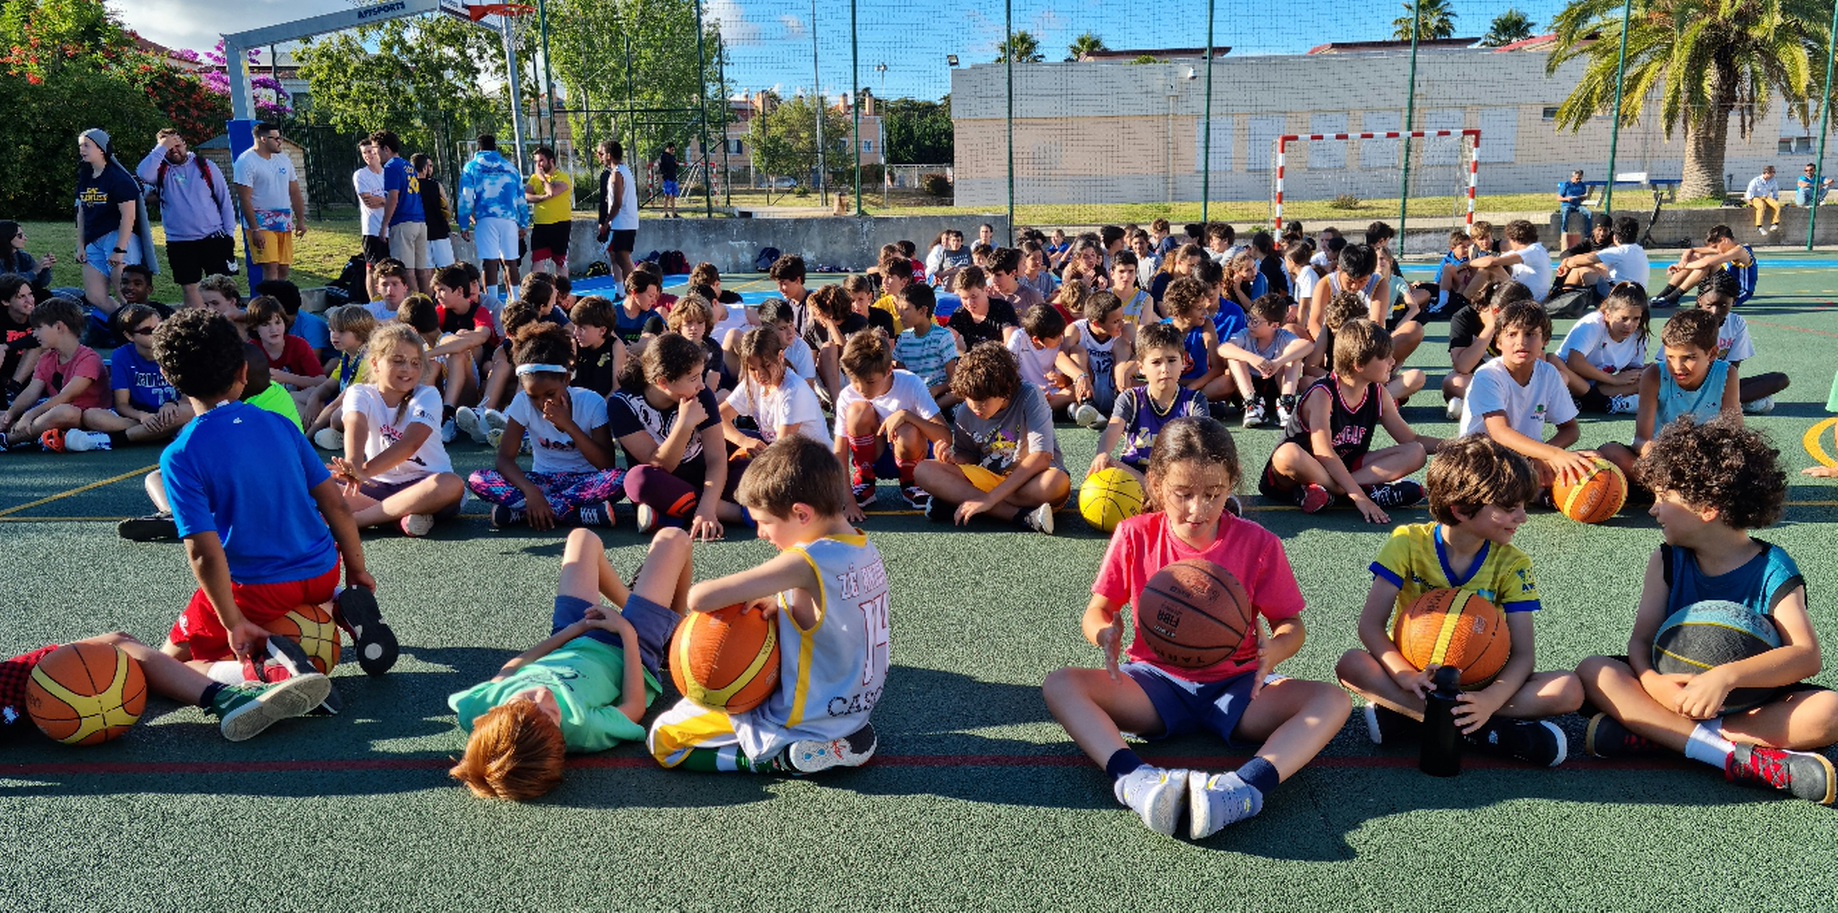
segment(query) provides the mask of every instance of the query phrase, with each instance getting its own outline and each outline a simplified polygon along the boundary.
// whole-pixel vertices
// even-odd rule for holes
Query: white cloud
[[[109,5],[126,26],[152,41],[177,49],[209,50],[220,40],[222,31],[252,29],[350,8],[346,0],[109,0]]]
[[[711,0],[706,7],[707,18],[718,23],[723,41],[730,46],[744,46],[762,43],[764,36],[760,25],[747,20],[738,0]]]
[[[785,30],[785,37],[789,39],[801,39],[805,34],[805,24],[803,20],[795,16],[787,14],[779,17],[779,21]]]

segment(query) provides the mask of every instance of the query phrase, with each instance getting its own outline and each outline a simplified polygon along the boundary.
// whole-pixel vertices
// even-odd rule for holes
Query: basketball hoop
[[[501,23],[530,16],[536,12],[535,6],[518,3],[469,3],[464,0],[441,0],[441,12],[467,21],[496,29]],[[495,21],[489,23],[484,20],[495,17]]]

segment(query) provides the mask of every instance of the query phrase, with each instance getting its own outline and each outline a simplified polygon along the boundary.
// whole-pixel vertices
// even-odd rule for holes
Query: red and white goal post
[[[1283,227],[1287,157],[1291,144],[1339,143],[1353,146],[1368,141],[1420,140],[1427,148],[1429,141],[1453,139],[1459,141],[1459,152],[1453,162],[1441,161],[1426,148],[1412,158],[1413,184],[1421,179],[1435,183],[1446,182],[1451,202],[1451,215],[1472,228],[1478,175],[1478,150],[1481,132],[1477,129],[1293,135],[1283,135],[1274,140],[1272,228],[1279,233]],[[1380,172],[1390,168],[1392,187],[1397,187],[1397,173],[1402,169],[1401,156],[1386,155],[1393,160],[1376,167],[1362,158],[1357,169],[1342,167],[1332,170],[1343,179],[1350,174]]]

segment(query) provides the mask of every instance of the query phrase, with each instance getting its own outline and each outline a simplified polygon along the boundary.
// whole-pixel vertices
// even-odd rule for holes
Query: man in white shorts
[[[455,203],[455,227],[463,239],[474,242],[487,288],[497,288],[500,265],[505,268],[510,287],[515,288],[520,282],[519,239],[526,234],[531,222],[531,211],[523,191],[523,178],[515,165],[498,154],[495,135],[487,133],[477,136],[478,153],[463,166]]]

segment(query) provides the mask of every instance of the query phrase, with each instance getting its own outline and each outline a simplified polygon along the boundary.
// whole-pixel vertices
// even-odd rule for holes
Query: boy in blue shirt
[[[1647,561],[1643,591],[1625,656],[1594,656],[1577,668],[1590,704],[1602,710],[1590,720],[1585,743],[1591,755],[1613,758],[1663,748],[1721,769],[1728,781],[1774,788],[1826,806],[1833,806],[1838,779],[1823,750],[1838,740],[1838,693],[1809,682],[1821,669],[1821,651],[1808,609],[1805,582],[1793,560],[1781,548],[1752,537],[1749,531],[1770,526],[1781,516],[1788,484],[1778,452],[1757,432],[1743,427],[1737,415],[1699,424],[1687,416],[1666,427],[1635,466],[1640,481],[1654,492],[1653,515],[1665,541]],[[1664,620],[1687,606],[1706,600],[1726,600],[1767,617],[1780,635],[1782,646],[1687,676],[1659,674],[1652,666],[1653,642]],[[1745,689],[1750,699],[1730,700],[1737,689]]]
[[[339,488],[299,430],[286,420],[238,399],[250,373],[240,333],[225,317],[204,309],[186,309],[162,325],[154,336],[154,356],[164,374],[197,414],[160,457],[160,473],[178,536],[183,540],[199,587],[174,625],[162,652],[209,672],[217,661],[243,660],[247,679],[276,680],[262,669],[260,649],[286,662],[285,648],[274,645],[265,626],[304,604],[334,603],[334,618],[353,636],[360,666],[369,674],[381,674],[394,664],[397,648],[394,633],[380,620],[357,529]],[[341,556],[345,567],[345,589],[337,590]]]
[[[161,323],[161,316],[148,304],[126,304],[116,313],[113,325],[129,343],[112,352],[109,375],[113,406],[86,409],[81,417],[84,430],[71,430],[65,433],[65,449],[77,451],[103,449],[171,438],[193,416],[189,405],[183,401],[153,359],[152,337]]]

